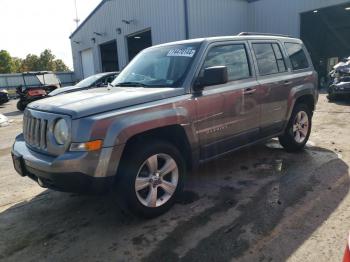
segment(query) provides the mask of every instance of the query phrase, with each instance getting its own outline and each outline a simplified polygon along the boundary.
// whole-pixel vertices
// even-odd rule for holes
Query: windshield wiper
[[[123,83],[119,83],[115,85],[112,86],[119,87],[117,86],[124,87],[130,87],[134,86],[139,87],[148,87],[148,85],[138,82],[121,82]]]

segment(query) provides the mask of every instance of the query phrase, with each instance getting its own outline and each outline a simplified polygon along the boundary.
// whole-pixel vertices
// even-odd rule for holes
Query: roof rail
[[[252,32],[242,32],[237,35],[239,36],[252,36],[256,35],[265,36],[272,36],[287,37],[292,37],[288,35],[278,34],[264,33]]]

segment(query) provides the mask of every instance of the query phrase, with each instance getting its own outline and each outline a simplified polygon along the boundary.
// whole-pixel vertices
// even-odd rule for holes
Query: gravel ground
[[[341,261],[350,225],[349,165],[350,161],[350,102],[342,101],[330,104],[322,94],[314,118],[312,135],[305,151],[297,154],[287,154],[275,140],[240,151],[202,166],[199,171],[189,176],[184,195],[170,212],[154,220],[143,220],[124,214],[109,196],[84,196],[43,189],[29,179],[18,176],[13,169],[10,154],[10,148],[16,135],[21,132],[22,114],[15,109],[15,100],[0,107],[0,114],[5,114],[12,121],[8,127],[0,127],[0,261],[215,261]]]

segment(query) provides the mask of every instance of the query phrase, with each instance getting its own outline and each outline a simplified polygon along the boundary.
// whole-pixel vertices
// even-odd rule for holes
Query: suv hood
[[[127,107],[168,98],[184,94],[185,93],[183,88],[160,88],[126,87],[115,87],[111,88],[98,88],[64,94],[39,100],[29,104],[28,107],[31,109],[56,113],[69,115],[73,118],[79,118],[108,111],[115,110]]]
[[[65,93],[69,93],[79,91],[87,89],[89,89],[89,87],[85,87],[71,86],[66,86],[68,87],[64,87],[58,88],[54,90],[47,95],[52,96],[60,95]]]

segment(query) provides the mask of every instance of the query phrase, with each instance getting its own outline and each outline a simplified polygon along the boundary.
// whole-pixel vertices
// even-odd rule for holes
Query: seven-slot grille
[[[26,143],[33,147],[43,150],[47,150],[47,134],[48,120],[37,118],[34,117],[29,114],[25,114],[24,116],[23,123],[23,132]]]

